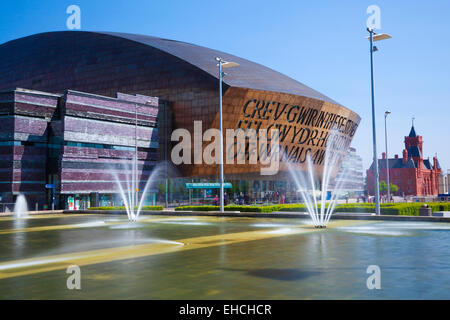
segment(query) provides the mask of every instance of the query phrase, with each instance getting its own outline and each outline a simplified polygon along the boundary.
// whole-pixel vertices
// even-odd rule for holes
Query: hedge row
[[[118,206],[116,207],[90,207],[89,210],[126,210],[124,206]],[[161,211],[165,208],[162,206],[142,206],[142,209],[140,210],[157,211]],[[137,210],[137,206],[133,209]]]
[[[277,204],[273,205],[260,206],[256,205],[228,205],[224,207],[225,211],[256,212],[266,212],[266,213],[279,211],[292,212],[307,212],[307,208],[305,204]],[[419,215],[419,209],[424,203],[388,203],[386,204],[381,204],[381,214],[388,215]],[[334,212],[372,213],[375,212],[375,205],[372,203],[353,203],[349,204],[342,204],[336,205]],[[220,211],[220,206],[204,205],[206,206],[181,206],[174,209],[177,211]],[[446,202],[447,203],[440,202],[442,203],[426,203],[430,207],[432,212],[441,211],[450,211],[450,203]],[[119,207],[92,207],[88,210],[125,210],[124,206]],[[162,211],[164,207],[162,206],[143,206],[141,210],[158,211]],[[327,203],[325,207],[329,207]]]
[[[259,206],[249,205],[251,206],[243,205],[228,205],[224,207],[224,211],[229,211],[252,212],[269,212],[280,211],[283,205],[275,205]],[[220,206],[206,205],[204,206],[182,206],[175,208],[175,211],[220,211]]]
[[[424,204],[427,204],[430,209],[431,207],[431,212],[444,211],[450,211],[450,203],[435,203],[397,203],[381,204],[380,208],[381,214],[388,215],[409,215],[418,216],[420,207]],[[360,212],[373,213],[375,210],[375,204],[371,203],[364,203],[362,204],[344,204],[337,206],[335,212]]]
[[[228,205],[224,207],[225,211],[256,212],[274,212],[278,211],[297,212],[307,212],[307,208],[305,204],[279,204],[277,205],[259,206],[253,205],[249,206],[243,205]],[[424,203],[388,203],[386,204],[381,204],[381,214],[388,215],[419,215],[419,209]],[[371,203],[353,203],[351,204],[342,204],[336,205],[334,212],[375,213],[375,204]],[[181,206],[174,209],[177,211],[220,211],[220,206]],[[450,211],[450,203],[426,203],[430,207],[432,212],[441,211]],[[327,203],[325,207],[329,207]],[[318,206],[320,209],[320,204]]]

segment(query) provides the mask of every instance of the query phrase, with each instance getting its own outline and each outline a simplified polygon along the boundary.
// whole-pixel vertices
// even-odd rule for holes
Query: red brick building
[[[388,159],[388,166],[390,183],[398,186],[399,190],[394,194],[400,196],[408,195],[417,196],[431,196],[438,195],[439,191],[439,185],[438,178],[441,173],[441,168],[436,156],[432,160],[423,158],[423,141],[422,136],[417,135],[413,125],[410,132],[404,139],[405,147],[401,158],[397,155],[392,159]],[[370,195],[374,195],[374,179],[373,162],[371,166],[367,171],[367,188]],[[386,154],[383,152],[382,159],[378,159],[379,173],[379,177],[380,181],[386,181]]]

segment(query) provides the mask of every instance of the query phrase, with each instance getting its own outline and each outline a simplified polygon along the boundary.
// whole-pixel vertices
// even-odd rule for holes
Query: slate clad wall
[[[134,156],[136,115],[135,108],[137,107],[138,176],[144,179],[149,176],[158,160],[158,135],[157,128],[158,98],[139,95],[116,94],[119,98],[106,97],[69,90],[62,95],[21,89],[0,92],[0,192],[3,202],[14,202],[14,195],[21,193],[25,194],[32,209],[37,201],[41,208],[44,203],[50,204],[50,193],[45,188],[46,183],[55,183],[57,194],[88,194],[93,192],[106,193],[116,193],[112,171],[116,170],[120,179],[126,179],[127,172],[123,163],[131,163]]]
[[[3,202],[14,202],[13,194],[23,193],[28,195],[31,199],[44,201],[46,194],[45,190],[46,176],[47,152],[46,146],[48,134],[49,124],[57,108],[59,95],[48,94],[43,92],[35,92],[19,89],[0,93],[0,193],[2,193]]]
[[[126,180],[126,174],[130,174],[126,164],[133,164],[135,138],[136,106],[138,111],[137,117],[138,127],[137,131],[138,159],[138,178],[146,180],[151,173],[153,166],[159,161],[157,152],[158,144],[157,127],[158,99],[151,97],[138,97],[122,94],[117,95],[121,99],[104,97],[69,90],[64,96],[64,102],[62,110],[64,146],[61,151],[60,169],[61,183],[60,190],[62,194],[87,193],[113,193],[117,191],[112,171],[117,171],[120,179]],[[105,148],[105,146],[124,147],[129,150],[118,150]],[[73,143],[83,143],[74,147]]]

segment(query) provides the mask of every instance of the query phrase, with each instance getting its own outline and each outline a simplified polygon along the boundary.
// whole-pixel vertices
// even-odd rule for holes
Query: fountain
[[[288,170],[296,185],[297,189],[301,196],[314,225],[317,228],[326,228],[337,203],[339,191],[342,186],[343,179],[339,179],[339,183],[332,188],[330,183],[339,162],[341,156],[336,150],[335,145],[333,148],[333,143],[329,143],[330,140],[335,142],[336,133],[334,132],[329,134],[325,152],[323,169],[320,177],[315,177],[312,161],[309,155],[306,157],[307,169],[302,171],[298,170],[288,161],[286,161]],[[347,174],[347,169],[339,174],[339,178]],[[327,195],[330,190],[331,194],[330,200],[327,203]]]
[[[119,174],[117,171],[113,171],[114,179],[124,205],[129,221],[135,221],[137,220],[142,209],[144,199],[150,187],[156,182],[165,178],[165,170],[168,162],[162,162],[156,165],[145,184],[139,200],[139,192],[137,192],[140,183],[137,178],[135,162],[135,157],[132,163],[128,161],[123,161],[122,164],[123,171],[125,172],[125,180],[119,178]]]
[[[27,202],[25,197],[23,194],[19,194],[17,197],[14,208],[14,217],[18,218],[25,217],[27,216],[28,208]]]

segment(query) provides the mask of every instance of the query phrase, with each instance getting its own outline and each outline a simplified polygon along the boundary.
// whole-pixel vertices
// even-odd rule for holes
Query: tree
[[[391,193],[395,193],[398,192],[399,188],[397,185],[390,183],[390,189]]]
[[[243,182],[242,180],[241,190],[242,192],[247,193],[248,191],[249,186],[248,181],[244,180]]]
[[[367,196],[369,195],[368,187],[367,182],[367,176],[365,176],[364,181],[364,195]]]
[[[381,193],[386,192],[387,192],[387,185],[385,181],[380,181],[379,184],[379,190]]]
[[[163,200],[165,196],[165,182],[163,183],[164,182],[159,182],[158,185],[158,195],[160,200]]]
[[[234,180],[232,182],[232,187],[233,188],[229,189],[231,194],[233,195],[235,194],[239,194],[240,191],[238,181]]]
[[[386,193],[387,195],[387,185],[385,181],[380,181],[379,186],[380,193]],[[390,193],[392,194],[398,192],[399,188],[397,185],[391,183],[389,184],[390,188]]]

